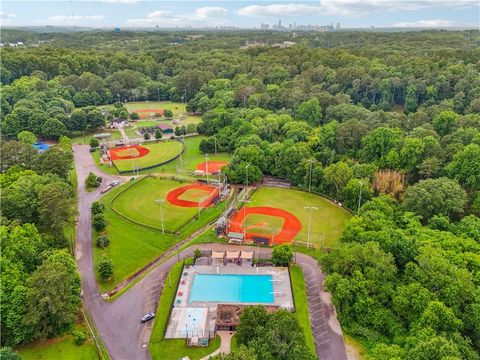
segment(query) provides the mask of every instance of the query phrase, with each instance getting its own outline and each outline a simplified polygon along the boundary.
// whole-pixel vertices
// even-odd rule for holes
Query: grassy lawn
[[[57,359],[80,360],[95,360],[99,359],[93,340],[89,335],[88,330],[81,325],[77,325],[77,329],[81,330],[87,334],[87,341],[82,345],[76,345],[73,335],[67,335],[57,338],[38,341],[15,349],[20,355],[23,360],[48,360]]]
[[[363,344],[358,341],[354,338],[344,332],[344,338],[348,357],[353,359],[357,359],[359,360],[364,359],[367,351]]]
[[[306,290],[303,272],[300,266],[294,265],[290,267],[290,272],[292,285],[292,289],[294,297],[295,305],[295,316],[299,322],[303,330],[308,347],[312,350],[313,353],[316,353],[314,341],[310,325],[310,322],[308,310],[308,306]]]
[[[351,218],[351,214],[344,209],[339,207],[322,197],[317,195],[298,190],[277,188],[261,187],[251,195],[251,201],[248,206],[264,206],[277,207],[290,212],[295,215],[302,224],[302,228],[295,239],[300,242],[306,242],[308,229],[308,209],[303,208],[306,206],[315,206],[319,210],[312,210],[311,233],[310,242],[317,247],[321,247],[323,235],[325,233],[325,247],[331,247],[339,238],[343,230],[346,221]],[[256,224],[256,220],[250,221],[251,216],[247,216],[247,227]]]
[[[114,160],[115,165],[119,171],[131,171],[133,166],[136,168],[143,168],[157,165],[168,160],[173,158],[181,152],[182,148],[182,144],[177,141],[160,141],[162,142],[141,145],[146,148],[150,151],[146,156],[135,158],[132,165],[132,159]]]
[[[164,339],[164,334],[168,321],[169,312],[175,297],[175,291],[180,278],[182,267],[182,263],[177,263],[171,269],[170,274],[172,281],[171,288],[167,281],[161,295],[155,319],[149,347],[152,359],[165,360],[176,360],[188,355],[191,360],[197,360],[215,351],[220,345],[220,338],[217,336],[214,340],[210,342],[209,346],[204,348],[198,347],[186,348],[184,339]]]
[[[112,190],[105,195],[101,200],[105,205],[105,215],[108,221],[106,232],[110,240],[110,245],[105,249],[99,249],[94,244],[94,263],[96,268],[104,253],[111,258],[114,264],[114,273],[113,278],[109,281],[105,282],[97,278],[97,281],[102,292],[110,290],[117,284],[152,260],[159,256],[171,247],[191,234],[212,221],[216,219],[224,208],[223,202],[214,207],[203,210],[199,219],[195,221],[191,221],[181,229],[180,233],[176,236],[168,234],[162,234],[161,230],[154,229],[137,224],[125,219],[114,212],[111,208],[111,202],[114,197],[127,186],[132,183],[128,183]],[[152,212],[152,217],[159,215],[159,208]],[[94,243],[98,235],[94,234]]]
[[[161,230],[160,205],[155,203],[155,199],[165,199],[167,195],[170,191],[187,184],[175,181],[158,179],[149,177],[145,178],[131,186],[112,201],[112,206],[114,210],[126,217],[138,223],[154,227]],[[197,207],[192,208],[176,206],[171,204],[165,200],[163,207],[163,214],[165,230],[170,233],[174,233],[186,223],[199,213]],[[209,195],[205,191],[203,195]]]

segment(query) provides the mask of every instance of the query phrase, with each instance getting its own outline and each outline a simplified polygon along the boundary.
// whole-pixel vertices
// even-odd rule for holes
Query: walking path
[[[148,348],[153,322],[140,323],[140,318],[143,314],[156,310],[165,279],[169,270],[177,261],[177,256],[171,256],[171,252],[167,252],[156,262],[156,266],[139,281],[113,302],[106,302],[102,299],[96,280],[92,252],[91,204],[101,197],[100,189],[89,193],[85,192],[84,181],[90,171],[102,176],[107,183],[115,179],[125,182],[128,178],[101,173],[94,164],[87,145],[74,145],[75,164],[78,178],[78,208],[76,257],[79,270],[82,276],[82,292],[85,304],[104,343],[112,359],[137,360],[150,359]],[[330,297],[322,290],[323,276],[315,259],[303,254],[297,254],[297,262],[303,269],[308,287],[308,301],[310,318],[314,332],[317,353],[320,359],[345,360],[346,356],[341,330]],[[205,250],[245,250],[250,251],[252,247],[218,244],[203,244],[196,246],[191,246],[179,252],[178,256],[180,260],[193,256],[194,249],[200,247]],[[260,249],[260,257],[269,256],[272,249]]]
[[[207,360],[221,353],[224,354],[229,354],[231,350],[231,341],[234,334],[233,332],[227,331],[218,331],[217,333],[219,336],[221,340],[221,344],[219,348],[210,354],[200,359],[201,360]]]

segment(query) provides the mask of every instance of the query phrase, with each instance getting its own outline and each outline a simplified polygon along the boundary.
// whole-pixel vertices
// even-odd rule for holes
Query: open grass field
[[[112,206],[114,210],[133,221],[161,230],[160,211],[160,205],[155,203],[156,198],[165,200],[163,204],[163,213],[165,232],[174,233],[186,223],[198,214],[198,207],[183,207],[174,205],[166,200],[168,193],[176,189],[186,185],[176,181],[164,180],[149,177],[141,180],[131,186],[112,201]],[[209,192],[191,190],[182,194],[182,200],[198,201],[209,196]]]
[[[60,338],[51,339],[37,342],[22,347],[17,350],[23,360],[47,360],[58,359],[81,360],[96,360],[99,358],[96,351],[95,346],[90,340],[80,346],[76,345],[73,336],[68,335]]]
[[[307,344],[313,353],[316,353],[314,340],[310,325],[310,320],[308,310],[308,306],[306,289],[303,271],[301,267],[294,265],[290,267],[290,273],[293,293],[294,297],[295,305],[295,316],[303,330]]]
[[[110,245],[105,249],[100,249],[95,246],[93,250],[95,268],[97,266],[104,253],[111,258],[114,264],[114,271],[113,278],[107,282],[97,279],[101,292],[109,291],[124,279],[139,269],[194,232],[218,218],[224,206],[223,202],[215,206],[203,210],[198,220],[190,222],[182,228],[178,236],[167,234],[162,234],[161,230],[159,205],[153,203],[155,196],[151,197],[152,202],[151,206],[153,210],[144,214],[150,214],[158,229],[143,226],[128,220],[115,213],[110,207],[113,198],[132,183],[128,183],[111,190],[100,201],[105,204],[105,215],[108,222],[106,233],[110,240]],[[131,193],[134,199],[139,194],[136,190]],[[93,233],[95,243],[98,235]]]
[[[177,156],[182,150],[182,144],[177,141],[160,141],[162,142],[141,145],[150,151],[147,155],[140,157],[135,158],[132,165],[132,159],[126,159],[114,160],[114,164],[120,172],[132,170],[132,166],[139,169],[154,166],[173,158]]]
[[[184,339],[164,339],[164,334],[168,321],[169,312],[175,297],[175,290],[180,279],[180,275],[182,268],[182,263],[177,263],[171,268],[169,276],[171,277],[172,283],[171,288],[167,282],[163,289],[160,299],[155,319],[149,347],[152,359],[157,360],[176,360],[187,356],[192,360],[198,360],[216,350],[220,345],[220,340],[218,336],[210,342],[209,346],[204,348],[198,347],[186,348]]]
[[[308,223],[308,209],[303,208],[306,206],[313,206],[318,208],[318,210],[312,210],[311,232],[310,243],[316,247],[321,247],[323,236],[325,234],[324,246],[328,248],[332,246],[339,238],[343,230],[346,221],[351,218],[351,214],[344,209],[339,207],[323,197],[310,193],[298,190],[278,188],[261,187],[252,194],[248,207],[266,206],[279,208],[287,211],[293,214],[301,223],[301,230],[294,239],[300,243],[306,243],[307,239]],[[256,214],[247,216],[246,223],[247,228],[251,226],[259,228],[258,224],[262,222],[262,227],[272,229],[272,223],[277,227],[278,222],[269,223],[267,219]]]

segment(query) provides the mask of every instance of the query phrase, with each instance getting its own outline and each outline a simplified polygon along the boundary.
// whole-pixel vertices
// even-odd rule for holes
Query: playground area
[[[168,141],[164,141],[142,145],[143,146],[137,145],[125,146],[109,149],[109,155],[115,166],[119,172],[128,172],[134,170],[140,170],[160,165],[174,159],[180,155],[183,149],[183,144],[174,140],[170,140]]]
[[[120,193],[112,200],[111,205],[112,209],[118,214],[123,217],[138,224],[155,228],[161,230],[161,209],[163,213],[164,227],[166,232],[170,233],[174,233],[194,217],[197,216],[202,209],[211,205],[214,199],[218,197],[218,191],[217,187],[200,184],[192,184],[186,185],[176,181],[167,180],[163,180],[153,177],[146,177],[137,181]]]
[[[268,238],[271,244],[290,243],[294,241],[298,244],[306,245],[308,234],[309,214],[311,210],[310,235],[310,245],[319,248],[323,246],[329,248],[339,239],[345,224],[353,216],[345,209],[340,207],[327,199],[315,194],[302,191],[283,188],[259,187],[251,196],[246,208],[242,207],[230,218],[228,232],[246,233],[247,242],[255,237]]]

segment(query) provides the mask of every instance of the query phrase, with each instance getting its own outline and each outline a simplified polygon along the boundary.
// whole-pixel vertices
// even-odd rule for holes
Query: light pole
[[[250,165],[251,164],[247,164],[245,168],[246,170],[246,187],[245,198],[247,198],[248,194],[248,169]]]
[[[311,225],[311,220],[312,210],[318,210],[318,208],[313,206],[307,206],[303,208],[310,210],[309,211],[308,229],[307,238],[307,251],[309,248],[310,241]]]
[[[206,166],[205,168],[207,180],[207,184],[209,183],[209,179],[208,174],[209,176],[208,167],[208,154],[205,154],[205,158]]]
[[[245,198],[242,200],[241,200],[243,203],[243,207],[244,215],[243,219],[244,237],[244,242],[246,239],[246,211],[247,203],[250,203],[250,201]]]
[[[162,234],[164,234],[164,226],[163,209],[163,203],[166,201],[163,199],[158,199],[154,201],[156,202],[155,203],[160,205],[161,222],[162,230]]]
[[[358,213],[361,205],[361,201],[362,191],[363,183],[361,180],[359,181],[360,185],[359,198],[358,202],[357,215]]]
[[[311,190],[312,174],[312,165],[314,161],[315,160],[312,159],[308,160],[308,161],[310,165],[309,174],[309,180],[308,191],[310,194]]]
[[[214,137],[214,141],[215,155],[217,154],[217,141],[216,137]]]
[[[134,160],[133,148],[130,148],[130,152],[132,163],[132,173],[134,177],[135,175]]]

